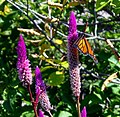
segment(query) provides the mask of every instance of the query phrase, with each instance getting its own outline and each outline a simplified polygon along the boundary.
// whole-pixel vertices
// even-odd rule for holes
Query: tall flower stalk
[[[50,111],[52,108],[47,94],[46,89],[45,83],[43,82],[41,73],[39,68],[37,66],[35,70],[36,84],[36,102],[37,104],[39,100],[40,101],[41,107],[50,114],[51,117],[53,116],[51,114]]]
[[[18,54],[17,63],[17,67],[20,81],[23,83],[23,86],[27,87],[28,91],[30,95],[30,97],[33,107],[35,115],[35,117],[39,117],[38,116],[35,104],[34,99],[32,95],[31,88],[30,90],[30,86],[32,83],[32,73],[30,65],[30,62],[27,58],[26,46],[23,38],[21,34],[18,41],[17,50],[17,56]]]
[[[17,63],[17,67],[20,81],[22,82],[24,86],[31,85],[32,83],[32,75],[30,65],[30,61],[27,59],[26,46],[23,38],[22,35],[20,35],[17,48],[17,56],[18,54]]]
[[[80,79],[79,62],[78,51],[76,48],[75,49],[73,45],[74,43],[78,38],[77,27],[76,18],[73,11],[70,13],[69,23],[69,27],[68,42],[68,58],[69,66],[70,82],[72,91],[74,96],[76,97],[77,101],[78,116],[80,117],[81,116],[80,111],[80,106],[79,102],[80,94],[80,90],[81,86]]]

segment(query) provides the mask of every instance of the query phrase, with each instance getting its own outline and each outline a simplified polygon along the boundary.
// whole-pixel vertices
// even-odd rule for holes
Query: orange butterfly
[[[83,35],[76,40],[73,45],[75,47],[81,52],[86,55],[88,55],[93,59],[95,63],[98,63],[98,61],[95,56],[90,44],[85,37],[84,33]],[[86,25],[87,27],[87,24]],[[85,31],[84,30],[84,32],[85,32]]]

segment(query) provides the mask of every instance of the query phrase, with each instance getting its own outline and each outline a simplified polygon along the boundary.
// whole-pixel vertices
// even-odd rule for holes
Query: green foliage
[[[115,38],[116,42],[112,41],[113,44],[118,53],[120,52],[120,44],[119,39],[117,42],[118,37],[120,40],[120,26],[119,22],[120,20],[119,16],[120,12],[120,0],[96,0],[96,7],[94,10],[94,2],[90,0],[84,3],[70,3],[70,1],[64,0],[58,2],[63,5],[63,9],[56,6],[51,7],[52,12],[51,14],[53,18],[57,18],[61,22],[53,22],[48,19],[48,4],[43,0],[38,0],[33,2],[29,1],[29,8],[35,11],[46,18],[42,18],[36,19],[35,15],[32,14],[32,11],[28,11],[29,18],[35,19],[38,24],[42,30],[40,33],[27,16],[8,2],[4,0],[0,1],[0,54],[0,55],[0,111],[0,117],[33,117],[34,115],[33,109],[27,89],[23,87],[19,80],[16,67],[17,58],[16,47],[20,32],[24,37],[27,48],[28,57],[31,62],[32,72],[33,70],[33,82],[34,80],[34,72],[35,66],[39,66],[42,72],[42,76],[44,80],[48,86],[47,91],[50,98],[51,104],[55,107],[57,111],[53,110],[52,112],[55,117],[77,117],[77,113],[74,98],[70,88],[68,67],[67,56],[67,41],[68,29],[65,24],[69,23],[68,22],[70,11],[74,10],[76,14],[78,25],[78,30],[82,32],[84,28],[83,23],[85,24],[87,20],[89,24],[88,27],[87,34],[95,34],[95,26],[94,24],[96,17],[98,22],[97,27],[97,37],[105,37],[110,39]],[[103,38],[95,38],[95,40],[89,40],[90,43],[99,62],[97,65],[93,63],[93,60],[89,56],[85,56],[80,53],[80,64],[86,69],[81,69],[81,80],[82,86],[81,91],[81,95],[85,95],[84,99],[81,98],[81,108],[86,105],[87,109],[88,117],[119,117],[120,115],[119,100],[120,102],[120,92],[119,79],[114,82],[109,83],[105,90],[101,92],[101,87],[105,79],[110,75],[114,73],[119,71],[120,65],[119,61],[115,57],[112,51],[108,45]],[[18,28],[31,29],[35,29],[39,32],[39,36],[29,32],[21,32],[16,29]],[[48,27],[51,25],[54,27],[53,34],[53,38],[50,40],[47,39],[45,35],[50,36],[50,31]],[[27,12],[27,9],[23,6],[27,4],[26,0],[22,0],[23,5],[20,7],[23,11]],[[33,97],[35,93],[34,81],[32,87]],[[90,36],[90,38],[94,39],[92,35],[87,35],[88,40]],[[97,11],[97,16],[95,16],[95,11]],[[105,15],[99,13],[103,12],[104,11]],[[58,3],[57,0],[52,2]],[[65,53],[60,52],[59,49],[64,52]],[[18,0],[15,1],[20,4]],[[48,114],[46,111],[45,113],[47,116]],[[45,34],[42,32],[43,30]],[[79,22],[84,21],[81,23]]]
[[[64,79],[64,77],[63,72],[55,71],[57,72],[52,72],[54,73],[50,74],[48,81],[48,83],[52,86],[56,86],[60,84],[61,84]]]
[[[96,5],[96,11],[99,11],[103,9],[103,8],[108,6],[108,3],[112,9],[113,7],[112,11],[113,9],[113,11],[116,15],[120,13],[120,0],[97,0]]]

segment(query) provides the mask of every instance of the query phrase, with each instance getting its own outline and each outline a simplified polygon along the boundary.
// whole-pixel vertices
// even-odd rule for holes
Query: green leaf
[[[120,62],[116,59],[114,55],[112,56],[107,60],[112,63],[118,67],[120,68]]]
[[[64,81],[64,76],[63,72],[56,71],[56,72],[51,73],[49,77],[48,82],[51,86],[56,86],[60,84]]]
[[[108,4],[111,0],[106,1],[104,0],[97,0],[96,5],[96,10],[97,12],[107,5],[108,5]]]
[[[55,39],[55,41],[54,42],[59,45],[60,45],[64,42],[63,41],[59,39]]]
[[[42,67],[41,72],[47,71],[45,70],[51,69],[54,67],[52,66],[47,66],[43,68]]]
[[[92,93],[95,94],[102,102],[102,99],[101,95],[95,92]]]
[[[120,95],[120,87],[116,87],[112,86],[111,89],[112,87],[112,92],[117,95]]]
[[[67,2],[67,0],[63,0],[63,4],[64,6]]]
[[[11,30],[7,30],[5,31],[0,33],[1,35],[8,36],[11,34]]]
[[[22,114],[20,117],[34,117],[34,113],[29,111],[27,111],[23,113]]]
[[[63,67],[67,69],[68,69],[69,65],[67,61],[62,62],[60,63],[62,67]]]
[[[4,1],[6,0],[0,0],[0,6]]]
[[[116,14],[120,14],[120,0],[113,0],[112,4],[116,5],[115,6],[113,10]]]
[[[68,117],[72,116],[72,114],[66,111],[61,111],[58,117]]]
[[[4,23],[4,21],[1,17],[0,20],[0,24]]]
[[[46,44],[42,44],[41,47],[41,51],[40,49],[41,53],[42,53],[51,47],[49,46],[51,45]]]

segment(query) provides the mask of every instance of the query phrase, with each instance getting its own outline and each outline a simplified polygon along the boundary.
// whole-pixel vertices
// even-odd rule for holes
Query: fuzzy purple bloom
[[[39,110],[39,117],[44,117],[44,114],[41,110],[40,108]]]
[[[50,102],[46,91],[46,87],[42,79],[42,76],[39,68],[37,66],[35,70],[36,84],[36,101],[38,104],[38,101],[40,101],[41,106],[44,110],[49,112],[52,108]]]
[[[21,34],[20,33],[20,37],[19,37],[17,49],[18,59],[19,62],[22,63],[27,59],[26,46],[23,38]]]
[[[68,43],[68,56],[69,68],[70,78],[71,88],[73,92],[73,94],[75,97],[79,97],[80,95],[80,90],[81,86],[80,79],[79,62],[78,51],[75,47],[73,47],[74,42],[78,39],[77,27],[76,18],[73,11],[72,13],[71,11],[69,22],[69,28]]]
[[[69,31],[68,40],[74,40],[74,41],[78,39],[77,29],[77,25],[76,18],[73,11],[70,13],[69,24]]]
[[[87,117],[87,113],[85,105],[84,108],[83,108],[81,113],[81,117]]]
[[[17,47],[17,56],[18,54],[17,61],[17,67],[20,81],[24,84],[22,85],[25,86],[29,84],[30,86],[32,83],[32,75],[30,65],[29,61],[30,62],[27,58],[26,47],[24,40],[22,36],[23,35],[20,35]]]
[[[37,67],[36,66],[35,72],[36,84],[36,88],[35,86],[36,90],[36,102],[38,102],[40,94],[47,89],[46,88],[46,87],[42,79],[42,75],[39,68]]]

